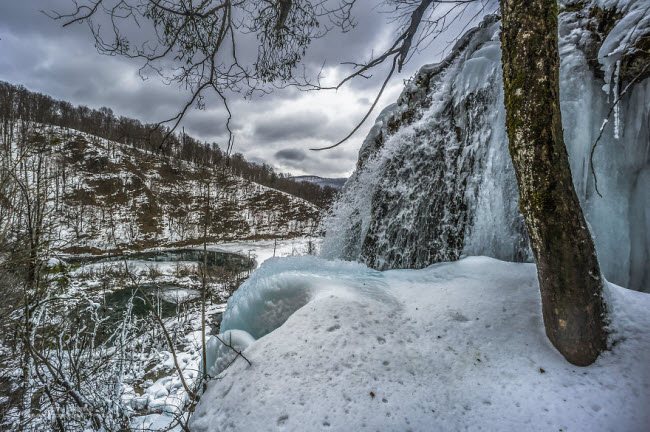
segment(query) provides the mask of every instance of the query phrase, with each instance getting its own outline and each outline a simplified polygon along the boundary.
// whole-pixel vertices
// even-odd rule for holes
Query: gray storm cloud
[[[255,126],[254,130],[255,138],[261,141],[268,142],[273,142],[283,140],[288,140],[308,138],[312,137],[317,138],[322,137],[322,132],[329,121],[328,117],[321,113],[315,112],[299,113],[290,114],[277,118],[270,118],[259,121]]]
[[[157,122],[174,116],[187,100],[189,92],[172,85],[164,85],[158,77],[151,76],[144,80],[138,75],[139,63],[122,58],[101,56],[96,51],[86,25],[74,25],[63,28],[40,11],[69,11],[73,6],[72,0],[48,0],[14,1],[0,1],[0,79],[77,104],[87,105],[94,108],[108,106],[118,115],[133,117],[145,122]],[[369,79],[354,80],[339,91],[303,92],[293,88],[278,90],[261,98],[245,99],[238,93],[228,95],[232,114],[231,129],[235,135],[235,151],[254,161],[263,161],[292,174],[311,174],[335,177],[347,176],[354,169],[359,146],[381,108],[395,100],[403,85],[402,78],[408,78],[423,64],[439,60],[440,47],[433,47],[414,57],[402,74],[394,78],[371,118],[345,145],[328,153],[310,152],[308,148],[326,146],[348,134],[365,113],[374,98],[385,75],[387,68],[378,68]],[[374,0],[358,0],[354,10],[358,25],[348,33],[332,32],[324,38],[313,42],[303,64],[309,71],[323,70],[326,79],[337,81],[351,71],[350,66],[340,64],[347,61],[364,61],[383,47],[394,35],[394,24],[387,24],[387,16],[379,12]],[[191,110],[183,123],[188,133],[202,140],[223,143],[227,141],[226,120],[227,116],[219,97],[206,97],[205,111]],[[254,57],[257,50],[255,38],[247,38],[238,46],[244,57]],[[134,27],[140,37],[147,32]]]
[[[303,161],[306,157],[305,152],[299,149],[288,148],[290,149],[284,149],[277,152],[274,155],[276,159],[284,160],[289,161]]]

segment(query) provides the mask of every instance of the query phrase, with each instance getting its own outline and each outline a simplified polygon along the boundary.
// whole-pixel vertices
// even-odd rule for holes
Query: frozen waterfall
[[[382,111],[361,149],[357,169],[324,225],[327,233],[321,254],[326,257],[361,261],[376,269],[421,268],[435,262],[458,259],[462,255],[486,255],[505,260],[530,261],[532,257],[518,207],[518,193],[507,145],[500,60],[499,21],[492,15],[458,41],[451,54],[440,64],[424,66],[406,87],[397,103]],[[609,120],[594,154],[594,165],[601,197],[596,193],[590,162],[591,149],[616,97],[632,80],[630,74],[621,76],[621,61],[625,63],[637,36],[650,34],[650,14],[642,11],[650,7],[642,1],[595,0],[579,9],[560,14],[561,98],[564,130],[575,186],[593,234],[603,273],[611,282],[639,290],[650,289],[650,78],[638,75]],[[617,14],[600,14],[615,21],[603,35],[596,8],[608,7]]]

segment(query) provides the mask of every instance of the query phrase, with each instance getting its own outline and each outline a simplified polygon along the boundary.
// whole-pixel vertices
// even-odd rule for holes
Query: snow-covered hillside
[[[383,110],[361,148],[357,167],[325,227],[327,232],[323,248],[323,256],[361,261],[376,269],[421,268],[435,262],[458,259],[461,255],[486,255],[506,260],[532,261],[523,220],[518,209],[518,193],[506,137],[498,17],[488,16],[479,27],[466,33],[442,63],[424,66],[405,88],[397,103]],[[602,271],[610,281],[639,290],[650,289],[650,139],[650,58],[647,45],[650,35],[650,3],[642,0],[596,0],[581,2],[561,2],[559,46],[561,59],[560,83],[563,125],[575,186],[593,233]],[[589,156],[602,127],[606,128],[594,152],[593,165],[602,197],[597,194]],[[604,124],[615,100],[630,86]]]
[[[180,247],[202,243],[208,190],[209,194],[209,217],[206,237],[209,243],[237,240],[252,240],[270,238],[289,238],[313,234],[321,210],[307,201],[238,177],[224,167],[208,169],[168,158],[156,151],[149,152],[73,130],[37,125],[29,133],[27,148],[28,160],[26,178],[34,178],[38,158],[42,158],[48,185],[47,197],[54,220],[51,229],[56,248],[67,253],[105,253],[113,251],[138,250],[156,247]]]
[[[646,360],[650,352],[650,296],[609,284],[609,304],[612,310],[612,350],[603,354],[594,365],[584,368],[573,367],[554,349],[544,334],[536,272],[533,264],[508,263],[485,257],[472,257],[419,270],[375,271],[359,264],[305,257],[268,260],[229,300],[222,325],[227,341],[230,333],[252,366],[239,359],[210,383],[190,423],[193,431],[255,431],[278,430],[301,431],[400,431],[515,430],[546,431],[645,431],[650,423],[650,372]],[[224,366],[235,354],[219,349],[209,363]]]

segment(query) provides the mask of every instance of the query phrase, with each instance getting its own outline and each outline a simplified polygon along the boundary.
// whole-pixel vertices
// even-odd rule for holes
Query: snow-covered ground
[[[154,365],[147,374],[158,377],[154,382],[151,378],[142,384],[142,389],[138,392],[131,386],[125,383],[122,400],[133,409],[148,413],[143,415],[136,415],[131,418],[131,427],[133,431],[158,430],[166,430],[171,426],[175,430],[180,430],[174,416],[181,414],[188,400],[188,394],[184,389],[175,367],[172,353],[167,350],[159,350],[148,354],[147,364]],[[191,389],[196,389],[200,376],[201,350],[202,343],[200,314],[198,309],[186,327],[199,330],[191,331],[183,336],[181,341],[177,346],[177,360],[186,382]],[[221,304],[210,305],[206,310],[207,316],[223,311],[225,305]],[[175,317],[165,320],[168,331],[175,331],[179,327]],[[206,333],[210,333],[211,327],[207,324]]]
[[[126,382],[123,386],[123,401],[133,409],[142,414],[132,416],[131,425],[134,431],[157,430],[165,430],[171,426],[173,430],[181,430],[174,418],[182,412],[188,400],[187,392],[183,388],[180,378],[174,366],[172,353],[165,348],[141,355],[143,363],[148,366],[146,376],[157,377],[142,382],[138,391]],[[180,321],[176,316],[165,320],[167,329],[173,333],[184,333],[176,345],[178,362],[185,380],[193,390],[196,386],[201,372],[201,331],[200,310],[196,308],[183,316]],[[317,247],[321,239],[301,238],[283,240],[241,241],[208,245],[208,249],[240,254],[246,256],[249,251],[258,266],[273,255],[275,250],[275,257],[284,257],[306,254],[310,240]],[[129,261],[130,271],[141,272],[154,265],[161,273],[160,279],[173,276],[175,263],[142,261]],[[176,296],[183,301],[193,296],[198,295],[198,291],[190,289],[165,290],[165,296]],[[208,347],[223,354],[232,354],[231,350],[213,338]],[[206,313],[208,317],[225,310],[225,304],[215,304],[208,307]],[[208,339],[212,328],[210,320],[205,328]],[[183,282],[185,287],[190,285],[188,280],[176,278],[174,282]],[[188,261],[181,264],[197,266],[197,263]],[[91,264],[91,266],[116,264],[114,263]],[[141,382],[141,376],[131,378]],[[215,361],[209,358],[210,364]],[[233,345],[237,346],[235,339]]]
[[[375,271],[359,264],[308,257],[292,257],[266,261],[229,300],[221,330],[237,329],[241,340],[244,331],[258,338],[243,352],[253,366],[239,359],[208,385],[190,424],[193,431],[334,430],[338,431],[525,430],[556,431],[647,431],[650,426],[650,371],[647,360],[650,355],[650,295],[609,285],[608,302],[611,309],[613,349],[603,354],[594,365],[584,368],[572,366],[551,346],[544,333],[536,273],[533,264],[508,263],[485,257],[466,258],[457,262],[437,264],[422,270]]]

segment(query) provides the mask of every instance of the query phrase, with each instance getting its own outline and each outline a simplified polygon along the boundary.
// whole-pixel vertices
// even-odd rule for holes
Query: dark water
[[[97,257],[87,256],[69,258],[67,261],[72,264],[84,264],[110,262],[119,262],[125,260],[130,261],[135,260],[157,262],[169,262],[190,261],[203,263],[203,250],[193,249],[174,249],[176,250],[154,251],[135,253],[126,255],[104,256]],[[237,274],[248,270],[254,268],[255,262],[254,260],[239,254],[207,250],[207,259],[208,271],[215,268],[222,269]]]
[[[121,322],[128,303],[133,296],[133,302],[132,315],[140,317],[148,315],[151,311],[149,303],[155,307],[163,318],[176,315],[183,306],[184,301],[198,296],[198,291],[192,290],[195,297],[186,297],[185,300],[178,301],[172,296],[163,295],[165,291],[188,288],[178,285],[164,285],[145,283],[137,287],[131,286],[116,290],[105,296],[102,308],[103,315],[109,317],[111,322]],[[175,250],[154,251],[115,256],[93,257],[77,257],[67,260],[71,264],[82,264],[120,262],[125,261],[178,262],[196,262],[202,265],[204,257],[203,250],[191,249],[179,249]],[[235,276],[254,268],[255,262],[247,257],[238,254],[215,251],[207,251],[207,260],[208,272],[213,274],[217,271],[229,273]],[[149,301],[145,301],[145,296]]]

